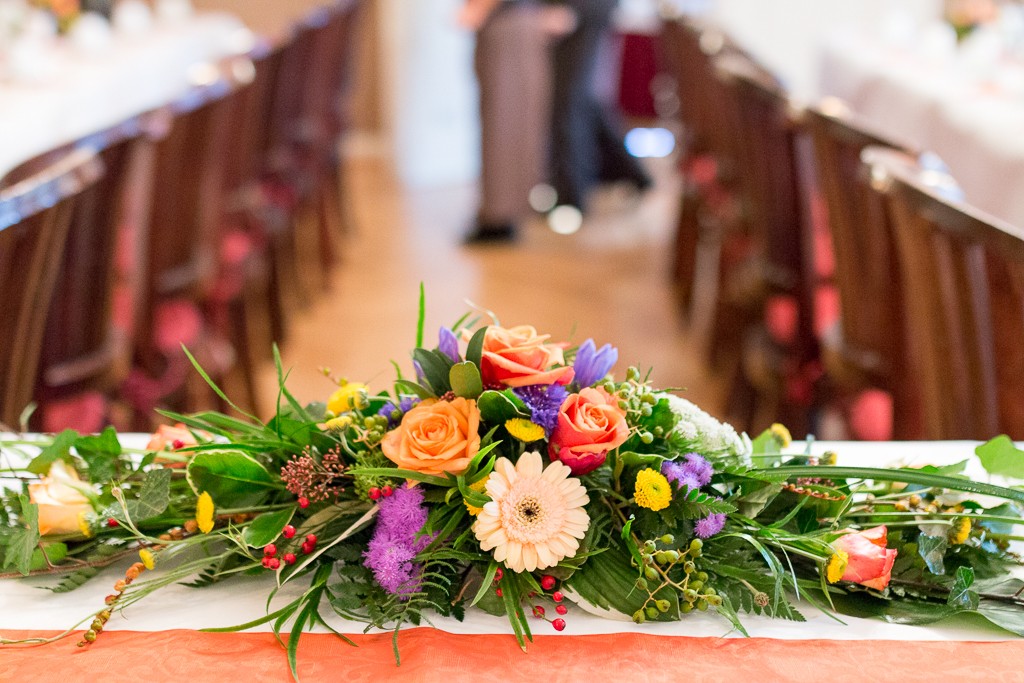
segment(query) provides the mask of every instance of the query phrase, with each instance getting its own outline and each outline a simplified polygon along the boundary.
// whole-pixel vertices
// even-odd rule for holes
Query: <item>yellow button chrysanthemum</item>
[[[82,535],[88,538],[92,537],[93,533],[85,512],[80,512],[78,515],[78,525]]]
[[[352,382],[342,386],[332,394],[327,403],[327,410],[336,415],[340,415],[358,408],[364,407],[367,402],[367,384]]]
[[[470,489],[477,492],[483,492],[485,489],[487,481],[489,477],[485,477],[469,485]],[[463,501],[470,515],[475,516],[479,515],[482,510],[482,508],[474,506],[467,501]]]
[[[155,558],[153,552],[146,548],[142,548],[139,552],[140,559],[144,567],[148,570],[153,570],[155,566]]]
[[[792,441],[792,437],[788,429],[783,425],[779,423],[775,423],[770,426],[769,430],[780,443],[783,448],[788,447]]]
[[[214,526],[214,504],[211,496],[206,492],[202,492],[198,498],[196,508],[196,521],[201,532],[205,534],[210,532]]]
[[[530,443],[542,439],[545,435],[545,431],[543,427],[523,418],[514,418],[506,421],[504,426],[513,437],[525,443]]]
[[[832,584],[839,582],[842,578],[848,565],[849,557],[848,553],[839,549],[832,555],[828,559],[825,566],[826,580]]]
[[[972,528],[972,524],[971,520],[965,517],[960,517],[955,519],[949,533],[948,537],[950,544],[957,545],[965,543],[970,536]]]
[[[664,509],[670,504],[672,497],[671,487],[665,476],[651,468],[647,468],[638,472],[635,488],[634,498],[637,505],[655,511]]]

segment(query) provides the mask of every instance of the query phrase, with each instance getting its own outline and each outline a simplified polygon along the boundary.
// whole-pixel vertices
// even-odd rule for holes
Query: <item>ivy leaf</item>
[[[39,539],[38,520],[38,505],[31,503],[27,495],[19,495],[19,499],[21,510],[18,523],[5,534],[6,539],[3,569],[12,567],[23,575],[30,571],[33,555],[37,547]]]
[[[974,582],[974,572],[972,568],[967,566],[962,566],[957,569],[954,584],[947,600],[948,605],[968,610],[976,610],[979,605],[979,594],[970,589]]]
[[[1012,440],[1006,435],[1001,435],[979,446],[974,450],[988,474],[1018,479],[1024,479],[1024,451],[1018,449]]]
[[[70,450],[79,436],[78,432],[68,429],[57,435],[50,444],[43,449],[28,465],[26,469],[30,472],[42,476],[47,474],[53,462],[59,459],[70,461]]]
[[[112,504],[102,513],[100,517],[116,519],[124,524],[127,510],[127,517],[136,524],[161,514],[167,509],[169,502],[171,471],[167,469],[157,469],[147,473],[137,497],[125,501],[124,509],[118,504]]]
[[[87,464],[88,468],[87,476],[90,482],[97,483],[105,482],[115,478],[117,471],[117,462],[122,452],[121,444],[118,439],[116,430],[112,427],[107,427],[102,433],[96,436],[83,436],[76,439],[74,445],[77,452]]]
[[[190,460],[187,471],[187,479],[197,495],[204,491],[209,493],[218,507],[228,508],[239,507],[250,507],[260,504],[277,485],[275,478],[265,467],[251,456],[241,451],[220,450],[199,452]]]
[[[924,561],[930,572],[936,575],[945,575],[944,556],[948,546],[948,542],[945,536],[930,536],[922,533],[918,539],[918,552],[920,556]]]
[[[502,392],[489,390],[483,392],[478,399],[478,407],[480,408],[482,421],[493,424],[504,424],[507,420],[519,417],[528,417],[524,406],[520,407],[510,394],[512,392]]]

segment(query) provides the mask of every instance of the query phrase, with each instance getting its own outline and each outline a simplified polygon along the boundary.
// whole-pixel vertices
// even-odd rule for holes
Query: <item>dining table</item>
[[[538,618],[533,625],[534,640],[521,650],[506,620],[470,608],[462,621],[439,617],[397,633],[365,629],[362,623],[341,619],[325,603],[321,611],[330,629],[318,625],[301,636],[296,671],[303,681],[606,681],[793,681],[801,683],[883,681],[973,681],[989,683],[1024,681],[1024,639],[967,617],[924,627],[826,614],[805,603],[798,603],[802,621],[788,621],[741,614],[748,636],[735,631],[725,619],[709,613],[693,613],[677,622],[635,624],[624,615],[571,604],[562,633]],[[22,683],[68,681],[286,681],[292,678],[284,649],[266,623],[242,632],[216,632],[200,630],[229,627],[257,619],[300,594],[303,588],[288,584],[268,602],[274,582],[270,575],[240,576],[200,588],[171,584],[114,615],[96,641],[88,647],[75,647],[82,631],[43,646],[7,645],[10,640],[58,635],[94,614],[126,567],[116,564],[70,592],[52,592],[52,577],[0,580],[0,680]],[[872,466],[943,465],[971,458],[977,442],[794,442],[792,453],[837,453],[839,464]],[[125,446],[143,447],[147,435],[122,435]]]
[[[175,0],[167,5],[178,9],[148,16],[148,6],[139,0],[120,3],[111,22],[97,15],[87,15],[65,35],[49,35],[45,30],[0,44],[0,177],[35,156],[95,134],[138,115],[162,107],[187,93],[190,87],[202,81],[211,64],[228,56],[246,54],[253,46],[255,38],[241,20],[227,12],[192,12],[189,4]]]
[[[839,31],[820,43],[819,91],[821,96],[839,98],[861,117],[895,139],[938,156],[960,186],[967,202],[990,214],[1018,226],[1024,225],[1024,57],[1019,49],[1020,35],[1009,41],[994,27],[982,29],[958,44],[952,27],[938,23],[882,37],[855,31]]]

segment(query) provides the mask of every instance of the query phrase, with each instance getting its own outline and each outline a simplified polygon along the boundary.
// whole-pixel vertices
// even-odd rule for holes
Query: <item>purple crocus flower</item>
[[[456,363],[460,361],[458,337],[448,328],[443,326],[439,330],[439,350]]]
[[[532,385],[513,389],[514,393],[524,402],[531,411],[531,421],[543,427],[548,437],[557,425],[559,410],[568,393],[564,386],[557,384],[550,385]]]
[[[573,366],[575,374],[575,380],[580,388],[588,387],[605,377],[618,360],[618,350],[607,343],[597,351],[593,339],[587,339],[578,349]]]

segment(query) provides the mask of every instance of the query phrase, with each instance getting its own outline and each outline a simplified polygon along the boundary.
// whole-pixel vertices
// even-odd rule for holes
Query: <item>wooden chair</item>
[[[742,361],[731,405],[747,414],[739,413],[740,421],[755,430],[774,420],[785,422],[796,433],[807,433],[819,365],[817,344],[814,333],[815,279],[810,260],[807,223],[802,207],[796,145],[797,117],[787,95],[774,77],[747,55],[733,52],[715,58],[716,75],[728,96],[733,100],[739,123],[736,170],[743,211],[743,223],[749,243],[742,262],[725,274],[718,309],[716,347],[736,337],[736,329],[742,330]]]
[[[857,416],[849,414],[865,390],[881,390],[892,399],[892,421],[890,438],[909,439],[920,437],[918,397],[906,370],[907,351],[903,326],[902,298],[893,232],[880,196],[872,189],[860,155],[869,146],[889,147],[913,155],[913,146],[893,139],[857,117],[840,100],[828,99],[806,110],[802,123],[813,144],[816,183],[827,210],[827,228],[831,242],[835,281],[840,307],[839,320],[821,336],[822,356],[826,374],[827,393],[843,405],[848,423],[856,430]],[[873,434],[885,434],[891,426],[871,424]],[[873,423],[884,416],[868,414],[868,420]]]
[[[90,150],[78,149],[47,160],[47,166],[0,190],[0,298],[4,302],[0,319],[0,420],[9,428],[18,427],[23,412],[31,401],[36,380],[47,314],[60,270],[75,204],[83,192],[94,186],[103,176],[103,162]]]
[[[185,411],[224,407],[189,364],[180,347],[186,346],[214,379],[241,405],[253,406],[256,401],[254,380],[240,362],[229,330],[216,324],[213,306],[225,303],[217,300],[223,243],[222,218],[224,212],[226,164],[232,127],[233,95],[246,86],[252,74],[233,63],[207,66],[198,73],[199,80],[188,93],[165,109],[167,132],[156,145],[154,168],[155,190],[149,217],[150,228],[145,249],[145,281],[140,297],[133,371],[123,389],[135,408],[139,428],[145,427],[157,405]]]
[[[915,383],[921,394],[925,434],[928,439],[989,438],[1001,432],[1017,439],[1024,438],[1024,401],[1020,400],[1024,378],[1024,308],[1024,231],[978,210],[956,198],[956,187],[948,175],[923,168],[912,158],[890,149],[870,148],[863,153],[875,189],[882,195],[895,231],[903,289],[903,311],[908,324],[910,354]]]

